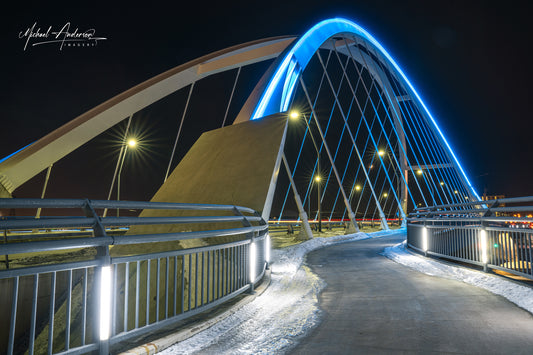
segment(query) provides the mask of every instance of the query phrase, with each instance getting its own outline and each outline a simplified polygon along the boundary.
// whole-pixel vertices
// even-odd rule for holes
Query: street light
[[[118,172],[117,181],[117,201],[120,201],[120,192],[121,178],[121,174],[124,164],[125,159],[128,149],[129,148],[133,148],[132,149],[136,147],[138,143],[136,139],[135,138],[132,138],[128,139],[127,143],[124,147],[124,150],[121,158],[120,167]],[[119,217],[119,208],[117,208],[117,217]]]
[[[302,114],[304,121],[306,124],[311,138],[314,146],[317,153],[317,169],[318,173],[315,178],[317,186],[318,202],[318,231],[322,233],[321,214],[321,193],[320,182],[321,178],[319,174],[320,174],[320,155],[318,147],[312,134],[311,129],[304,114]],[[300,113],[296,111],[291,111],[289,115],[289,119],[295,120],[299,119]]]

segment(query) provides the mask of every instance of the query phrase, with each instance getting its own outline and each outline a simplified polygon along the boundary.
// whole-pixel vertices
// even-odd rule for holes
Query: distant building
[[[505,195],[487,195],[485,192],[482,196],[482,200],[484,201],[493,200],[504,199],[505,197]],[[504,206],[504,204],[501,204],[501,206]]]

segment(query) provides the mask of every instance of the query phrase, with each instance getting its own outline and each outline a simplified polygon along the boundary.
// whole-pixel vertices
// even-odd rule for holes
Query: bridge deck
[[[307,262],[313,271],[326,281],[327,286],[320,295],[320,307],[323,311],[321,323],[290,352],[296,354],[351,353],[450,353],[497,353],[530,354],[533,347],[533,316],[502,297],[461,282],[429,276],[415,271],[379,255],[388,246],[398,243],[404,236],[392,236],[337,245],[315,251],[307,255]]]

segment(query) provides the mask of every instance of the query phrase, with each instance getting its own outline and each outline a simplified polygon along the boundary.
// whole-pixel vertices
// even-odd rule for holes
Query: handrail
[[[23,209],[28,208],[83,208],[88,203],[95,209],[107,208],[112,209],[120,208],[125,209],[158,209],[181,210],[224,210],[231,211],[235,208],[242,212],[251,213],[256,213],[253,209],[245,207],[230,205],[202,204],[161,202],[129,201],[96,200],[82,199],[45,199],[23,198],[0,198],[0,208],[19,208]]]
[[[0,253],[5,256],[6,270],[0,270],[0,287],[9,289],[1,295],[14,295],[9,299],[0,299],[0,303],[8,305],[0,309],[0,318],[8,320],[9,338],[0,341],[0,353],[44,351],[40,346],[46,346],[50,354],[63,341],[65,348],[58,353],[82,353],[90,349],[108,354],[110,346],[119,349],[121,342],[175,323],[212,308],[254,288],[264,274],[268,263],[269,247],[268,224],[252,209],[242,206],[75,199],[0,199],[0,209],[23,209],[48,208],[79,209],[82,216],[64,217],[0,217],[0,230],[4,230],[4,244],[0,244]],[[10,268],[8,255],[35,253],[42,255],[63,251],[94,248],[97,255],[81,260],[56,261],[48,256],[46,263]],[[134,209],[140,210],[149,209],[188,211],[186,216],[152,217],[101,217],[95,211],[105,208]],[[48,321],[53,330],[55,317],[62,317],[58,302],[64,302],[71,313],[65,324],[58,322],[55,327],[62,327],[29,341],[23,339],[27,334],[16,331],[16,324],[31,324],[30,333],[37,333],[36,325]],[[167,230],[161,233],[146,234],[146,228],[139,234],[120,234],[112,227],[166,225],[187,225],[196,230]],[[201,239],[192,247],[179,249],[175,246],[167,250],[145,248],[153,243],[172,242]],[[136,252],[110,256],[112,247],[132,245]],[[81,339],[71,339],[70,331],[75,321],[82,325]],[[49,307],[35,307],[38,295],[50,300]],[[79,236],[72,236],[73,228],[83,228]],[[47,344],[36,344],[37,339],[49,339]],[[19,294],[33,288],[33,296]],[[105,303],[110,311],[101,313]],[[87,329],[96,329],[91,336]],[[214,241],[207,247],[204,241]],[[114,275],[109,279],[103,276],[107,274]],[[219,241],[220,237],[234,237]],[[213,212],[205,217],[205,211]]]
[[[528,196],[526,197],[520,197],[481,201],[474,201],[465,203],[455,204],[438,205],[425,207],[418,207],[409,214],[409,218],[423,217],[436,215],[459,214],[484,214],[482,215],[487,216],[494,212],[505,212],[509,213],[516,212],[533,212],[533,196]],[[522,204],[525,203],[531,203],[525,206],[508,206],[502,207],[501,204]],[[463,208],[471,206],[484,206],[486,207],[474,208]]]
[[[485,271],[492,269],[504,271],[533,280],[533,196],[527,197],[509,198],[486,201],[478,201],[467,203],[442,205],[419,208],[410,213],[407,220],[407,245],[414,250],[422,252],[426,255],[432,255],[482,266]],[[483,205],[487,207],[475,209],[465,209],[461,207]],[[500,206],[505,203],[505,207]],[[526,216],[521,215],[525,212]]]

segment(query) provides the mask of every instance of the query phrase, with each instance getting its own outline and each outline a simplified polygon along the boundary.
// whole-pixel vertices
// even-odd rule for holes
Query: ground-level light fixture
[[[425,252],[427,252],[428,248],[428,232],[427,227],[424,226],[422,229],[422,250]]]
[[[256,274],[257,254],[257,250],[256,243],[252,241],[249,248],[250,253],[249,278],[252,285],[255,281]]]
[[[487,239],[487,233],[485,230],[481,230],[480,234],[481,248],[481,260],[483,264],[487,264],[488,260],[488,255],[487,244],[488,246]]]
[[[99,334],[100,340],[108,340],[110,333],[111,309],[111,295],[112,273],[111,266],[105,266],[101,268],[100,283],[100,319]]]

